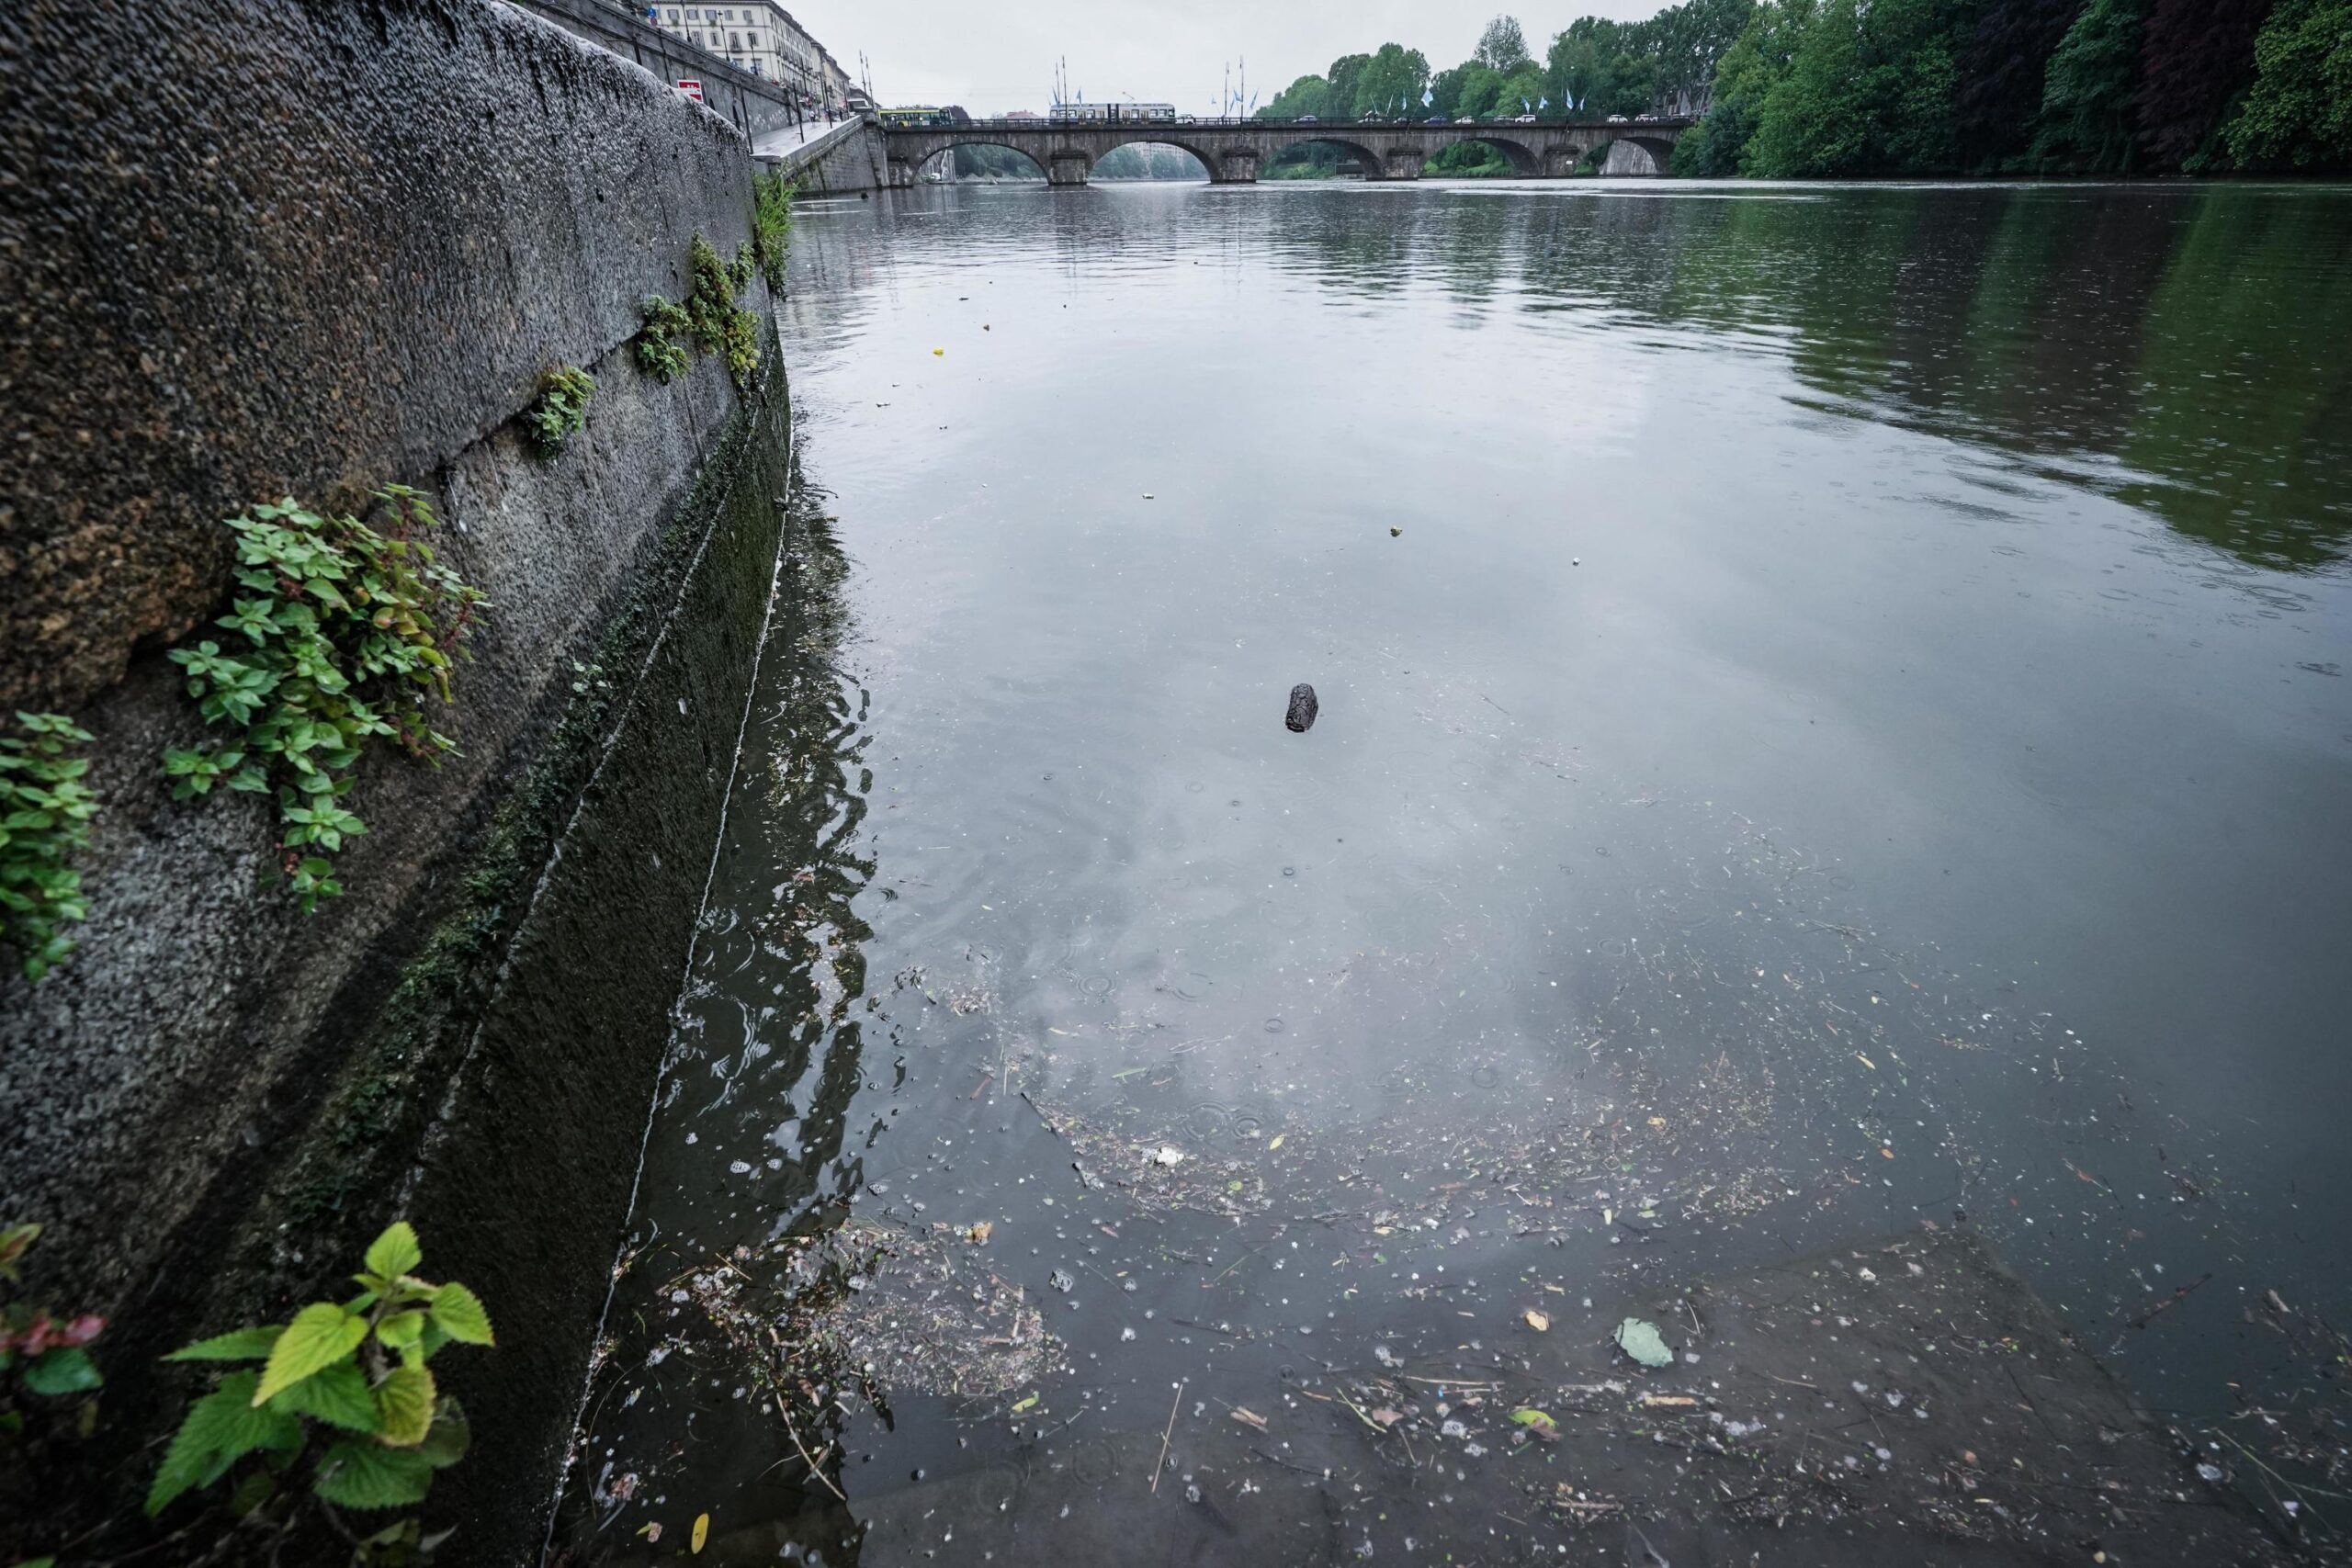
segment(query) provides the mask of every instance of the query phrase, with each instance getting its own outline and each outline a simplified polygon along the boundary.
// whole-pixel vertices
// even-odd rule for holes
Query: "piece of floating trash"
[[[935,347],[933,351],[935,356],[944,356],[944,347]]]
[[[1656,1325],[1641,1319],[1629,1317],[1621,1322],[1614,1335],[1615,1342],[1628,1356],[1645,1367],[1655,1369],[1670,1366],[1675,1359]]]
[[[1155,499],[1154,492],[1142,492],[1142,499],[1148,501]]]
[[[1522,1312],[1522,1318],[1529,1327],[1538,1333],[1548,1332],[1550,1321],[1546,1314],[1537,1310],[1529,1309]]]
[[[1580,558],[1572,557],[1571,561],[1572,567],[1577,566],[1580,566]]]
[[[1285,727],[1294,733],[1303,733],[1309,729],[1317,719],[1319,705],[1315,692],[1310,684],[1301,682],[1294,687],[1290,694],[1285,718]]]
[[[1401,536],[1402,530],[1401,526],[1396,526],[1392,525],[1389,530],[1392,537]]]
[[[1181,1164],[1185,1156],[1182,1151],[1172,1146],[1164,1146],[1156,1151],[1152,1157],[1158,1165],[1171,1168]]]

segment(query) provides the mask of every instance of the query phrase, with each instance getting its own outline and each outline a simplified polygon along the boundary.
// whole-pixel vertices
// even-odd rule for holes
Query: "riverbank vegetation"
[[[1555,33],[1539,58],[1516,18],[1495,17],[1468,61],[1433,72],[1422,52],[1391,42],[1295,80],[1258,113],[1266,118],[1506,120],[1521,116],[1700,118],[1674,149],[1673,173],[1702,176],[1815,177],[1940,175],[2210,175],[2352,172],[2352,0],[1688,0],[1635,23],[1587,15]],[[1432,158],[1431,174],[1508,175],[1499,152],[1470,143]],[[1338,149],[1299,149],[1269,174],[1335,173]]]

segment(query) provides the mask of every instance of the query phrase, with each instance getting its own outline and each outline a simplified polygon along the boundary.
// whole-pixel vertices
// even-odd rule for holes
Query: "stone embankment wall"
[[[779,153],[762,153],[763,167],[784,174],[802,195],[843,195],[878,190],[888,187],[888,158],[884,137],[876,120],[869,115],[841,123],[805,144]]]
[[[130,8],[21,0],[0,27],[0,708],[59,709],[88,728],[102,810],[81,870],[93,906],[71,962],[34,987],[0,951],[0,1222],[42,1222],[27,1294],[111,1320],[95,1351],[108,1381],[96,1434],[47,1446],[0,1481],[0,1562],[40,1553],[103,1519],[76,1554],[112,1558],[146,1541],[134,1502],[195,1381],[153,1359],[175,1344],[339,1292],[360,1246],[391,1216],[418,1223],[431,1275],[472,1284],[498,1319],[500,1348],[447,1360],[477,1440],[433,1497],[459,1562],[531,1559],[603,1301],[774,581],[788,460],[773,317],[755,276],[763,379],[747,397],[710,355],[664,386],[632,364],[644,295],[685,296],[688,241],[699,231],[729,255],[752,233],[753,167],[742,131],[622,59],[492,0],[163,0]],[[419,487],[442,507],[444,557],[495,603],[437,724],[459,747],[438,769],[373,754],[347,802],[370,826],[338,863],[348,895],[305,917],[283,889],[270,803],[243,795],[175,804],[158,774],[163,750],[206,735],[164,650],[211,631],[232,589],[227,515],[283,494],[347,507],[387,481]],[[535,456],[517,424],[547,368],[570,364],[597,378],[585,429],[552,461]]]
[[[753,138],[794,123],[796,108],[780,84],[754,74],[654,26],[607,0],[511,0],[517,5],[641,66],[664,82],[701,81],[707,107]]]

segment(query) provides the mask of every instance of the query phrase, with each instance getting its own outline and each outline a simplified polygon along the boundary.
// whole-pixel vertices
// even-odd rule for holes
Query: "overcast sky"
[[[1393,40],[1421,51],[1435,71],[1466,59],[1497,0],[786,0],[788,8],[854,76],[864,51],[880,103],[959,104],[977,115],[1046,107],[1056,60],[1067,57],[1069,85],[1091,101],[1128,98],[1172,102],[1183,113],[1215,114],[1227,63],[1247,61],[1249,90],[1261,104],[1299,74],[1323,72],[1333,58]],[[1532,51],[1541,57],[1550,38],[1577,15],[1590,13],[1630,19],[1652,14],[1663,0],[1565,0],[1554,9],[1515,9]]]

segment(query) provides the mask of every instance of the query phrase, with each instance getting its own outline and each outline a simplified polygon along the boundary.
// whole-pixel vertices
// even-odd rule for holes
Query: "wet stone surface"
[[[810,473],[835,491],[763,671],[557,1538],[571,1562],[665,1562],[700,1513],[718,1562],[2278,1562],[2336,1550],[2329,1493],[2349,1491],[2337,1381],[2346,1275],[2328,1223],[2352,1181],[2313,1103],[2338,1094],[2342,968],[2318,964],[2314,864],[2352,874],[2317,803],[2339,798],[2352,714],[2340,683],[2284,673],[2352,609],[2332,565],[2253,567],[2149,500],[2007,455],[2025,434],[1929,417],[1773,269],[1792,254],[1881,255],[1882,220],[1963,251],[1984,212],[1883,193],[1825,193],[1800,212],[1557,205],[1532,194],[1201,192],[925,194],[806,213],[787,311]],[[1355,392],[1299,400],[1201,347],[1229,341],[1289,356],[1337,388],[1452,385],[1469,345],[1506,344],[1538,392],[1630,389],[1608,419],[1403,428],[1374,444]],[[1615,265],[1716,265],[1726,248],[1778,260],[1692,315]],[[2210,852],[2213,801],[2257,795],[2298,827]],[[2344,497],[2311,475],[2281,500],[2316,549]],[[1306,742],[1269,722],[1300,671],[1331,707]],[[1070,446],[1077,406],[1138,410],[1114,438]],[[1707,371],[1668,399],[1634,393],[1689,359]],[[2152,757],[2221,770],[2192,789]]]

